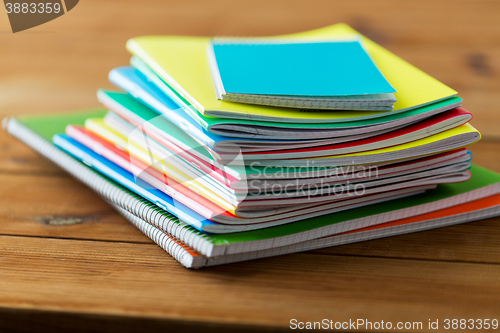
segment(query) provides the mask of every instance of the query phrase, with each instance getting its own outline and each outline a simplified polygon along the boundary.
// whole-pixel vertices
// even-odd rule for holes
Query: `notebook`
[[[232,102],[295,108],[335,110],[392,110],[396,100],[393,94],[395,90],[378,69],[361,44],[360,40],[341,40],[325,41],[305,40],[298,42],[271,39],[267,40],[247,38],[242,39],[226,38],[214,38],[207,48],[207,56],[217,99]]]
[[[174,90],[172,97],[178,96],[179,103],[184,103],[188,114],[199,123],[203,122],[200,115],[235,119],[260,120],[295,123],[301,122],[316,123],[361,120],[409,110],[449,98],[456,95],[456,91],[421,71],[375,43],[363,37],[363,44],[376,65],[397,92],[394,94],[397,100],[392,111],[338,111],[302,112],[296,109],[253,105],[223,101],[217,99],[210,72],[206,51],[211,39],[207,37],[157,36],[146,36],[132,39],[126,43],[128,50],[139,58]],[[277,38],[336,38],[358,33],[344,23],[328,27],[291,35],[277,36]]]
[[[187,268],[199,268],[250,260],[330,247],[400,235],[443,227],[495,217],[500,215],[500,195],[496,194],[477,200],[409,218],[394,221],[335,235],[329,236],[291,245],[272,248],[267,250],[253,251],[235,254],[221,255],[213,257],[207,257],[199,254],[191,248],[171,236],[167,233],[142,219],[134,215],[120,207],[110,203],[110,205],[135,226]]]
[[[338,213],[333,216],[317,218],[259,230],[217,235],[203,233],[183,222],[162,207],[140,197],[54,146],[50,141],[54,134],[61,133],[68,124],[83,124],[84,120],[97,114],[103,114],[101,109],[87,112],[48,116],[39,116],[12,118],[4,120],[3,125],[6,130],[23,141],[68,172],[108,200],[160,229],[195,250],[198,254],[210,257],[233,254],[241,254],[254,251],[267,250],[296,244],[327,236],[389,222],[459,205],[500,193],[500,175],[474,165],[470,170],[472,177],[470,181],[454,184],[443,184],[425,194],[413,196],[411,200],[402,198],[383,205],[373,205]]]
[[[325,123],[312,123],[308,120],[304,120],[303,123],[284,123],[265,121],[216,118],[203,116],[192,118],[189,113],[190,109],[174,101],[168,92],[168,87],[162,82],[156,82],[153,76],[146,76],[136,69],[128,67],[121,67],[112,70],[109,75],[110,81],[118,87],[131,95],[129,96],[111,91],[99,91],[98,99],[111,109],[130,109],[134,110],[143,109],[145,105],[150,109],[163,116],[195,138],[209,145],[215,145],[219,142],[233,142],[237,143],[251,141],[255,143],[262,142],[261,147],[271,143],[270,140],[309,140],[363,134],[369,132],[385,130],[402,125],[460,106],[462,100],[457,97],[451,98],[405,112],[390,114],[385,113],[384,117],[378,117],[360,120],[349,121],[345,119],[341,122]],[[242,140],[237,138],[244,138],[248,140]],[[257,141],[264,139],[267,141]]]

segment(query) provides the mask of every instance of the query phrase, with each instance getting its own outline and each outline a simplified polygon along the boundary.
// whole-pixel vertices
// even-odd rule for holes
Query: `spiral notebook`
[[[417,216],[453,207],[459,208],[464,205],[475,200],[480,200],[500,193],[500,175],[476,166],[471,167],[472,180],[463,183],[439,185],[435,190],[408,198],[402,198],[383,205],[373,205],[358,209],[351,210],[323,218],[318,218],[265,229],[231,234],[214,235],[201,232],[181,221],[172,213],[134,193],[94,170],[89,166],[54,146],[51,142],[53,135],[63,132],[65,127],[70,124],[82,124],[86,118],[104,115],[105,110],[100,109],[91,111],[58,115],[10,118],[3,120],[3,128],[55,163],[111,203],[120,207],[119,211],[175,257],[188,267],[197,267],[251,259],[260,257],[300,251],[339,244],[336,235],[391,222],[396,222],[404,218],[414,218],[423,223],[421,228],[426,229],[448,224],[464,222],[486,216],[492,216],[499,213],[494,209],[473,214],[466,213],[459,219],[449,219],[450,215],[445,215],[441,221],[419,220]],[[392,229],[380,228],[364,237],[342,236],[345,243],[415,231],[420,229],[414,223]]]
[[[110,203],[112,207],[153,241],[166,251],[180,263],[187,268],[199,268],[281,255],[330,247],[400,235],[443,227],[495,217],[500,215],[500,194],[496,194],[487,197],[456,206],[438,210],[411,218],[402,219],[331,236],[281,247],[277,247],[266,250],[224,255],[212,257],[207,257],[199,254],[190,247],[184,244],[157,227],[134,215],[117,205]]]

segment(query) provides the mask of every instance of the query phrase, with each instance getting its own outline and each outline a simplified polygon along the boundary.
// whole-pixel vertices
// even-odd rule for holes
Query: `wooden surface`
[[[182,330],[227,331],[288,330],[290,318],[301,321],[365,319],[376,321],[423,321],[425,326],[428,320],[500,318],[500,218],[398,237],[194,271],[186,270],[111,209],[91,191],[5,133],[0,131],[0,332],[9,332],[70,330],[74,332]],[[216,35],[261,35],[290,33],[345,22],[458,91],[466,108],[474,114],[473,124],[484,134],[482,142],[471,147],[476,163],[500,172],[500,1],[315,1],[198,1],[138,1],[84,0],[67,15],[37,28],[17,34],[10,33],[6,14],[0,10],[0,116],[64,111],[99,106],[94,94],[99,87],[108,88],[107,73],[113,67],[127,64],[129,57],[123,45],[128,38],[148,34]]]

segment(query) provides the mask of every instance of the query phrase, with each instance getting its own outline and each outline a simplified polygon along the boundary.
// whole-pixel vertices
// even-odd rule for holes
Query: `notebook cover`
[[[134,110],[149,109],[154,111],[156,115],[161,114],[178,126],[186,129],[191,136],[199,136],[198,131],[208,138],[200,140],[208,142],[233,141],[241,141],[242,139],[225,137],[209,133],[212,126],[229,127],[233,124],[251,126],[265,126],[271,128],[288,128],[291,132],[295,129],[330,129],[335,130],[356,127],[370,126],[430,112],[441,108],[445,110],[460,106],[463,99],[455,97],[404,112],[390,113],[385,112],[383,117],[374,117],[361,120],[345,118],[341,121],[319,122],[315,119],[302,119],[302,123],[277,122],[253,120],[219,118],[204,116],[198,113],[194,114],[192,110],[181,101],[167,94],[169,88],[161,86],[162,82],[157,82],[149,76],[145,76],[139,70],[129,67],[120,67],[112,70],[109,75],[110,81],[130,95],[112,91],[103,90],[99,92],[98,97],[104,105],[106,101],[118,103],[122,106]],[[247,142],[254,139],[243,139]],[[301,139],[309,139],[302,136]],[[154,85],[150,80],[155,81]]]
[[[324,129],[329,128],[333,129],[360,126],[367,126],[386,121],[390,121],[428,112],[441,108],[450,109],[461,106],[462,99],[455,96],[426,106],[422,106],[411,110],[400,112],[385,113],[384,117],[370,117],[363,120],[350,120],[349,118],[335,119],[330,122],[318,120],[313,118],[309,119],[303,118],[301,122],[283,122],[256,120],[236,119],[209,117],[203,115],[196,111],[190,102],[173,89],[168,83],[157,75],[154,71],[150,69],[146,63],[136,56],[132,56],[131,60],[131,64],[137,71],[133,71],[126,67],[120,67],[112,71],[120,71],[120,76],[109,80],[119,86],[123,85],[117,81],[128,80],[136,84],[135,89],[139,86],[148,90],[147,85],[161,91],[167,98],[173,101],[178,105],[182,105],[185,112],[197,123],[205,129],[210,131],[212,126],[220,127],[235,124],[250,126],[284,127],[292,129],[299,128]]]
[[[305,119],[318,122],[327,120],[328,122],[379,117],[389,113],[399,112],[424,105],[456,95],[455,91],[401,59],[382,47],[364,37],[363,42],[368,52],[377,66],[385,77],[397,91],[395,95],[398,101],[394,106],[394,110],[386,112],[337,111],[333,112],[301,112],[295,109],[257,106],[234,103],[217,100],[206,55],[206,49],[211,39],[206,37],[156,36],[148,36],[131,39],[126,46],[130,52],[140,58],[163,79],[167,82],[193,106],[200,114],[222,116],[232,118],[238,117],[242,119],[263,119],[272,117],[289,122],[299,122]],[[332,26],[296,34],[277,36],[277,38],[330,38],[341,37],[358,33],[345,24],[338,24]],[[221,111],[216,114],[211,111]]]
[[[211,45],[222,84],[226,93],[269,95],[310,96],[322,97],[376,94],[396,92],[375,65],[359,41],[304,42],[298,43],[283,41],[263,43],[241,40],[222,39],[213,41]]]

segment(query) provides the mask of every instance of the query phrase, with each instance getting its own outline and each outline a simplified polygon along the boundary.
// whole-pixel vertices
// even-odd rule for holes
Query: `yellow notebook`
[[[363,42],[366,49],[382,73],[397,91],[396,96],[397,100],[392,111],[307,111],[290,108],[283,108],[243,104],[218,100],[212,80],[206,51],[211,39],[207,37],[164,36],[145,36],[132,39],[127,42],[127,49],[142,60],[191,105],[199,114],[206,116],[226,118],[276,121],[280,119],[285,122],[299,122],[303,119],[314,119],[320,122],[329,122],[364,119],[387,115],[412,109],[454,96],[457,92],[393,54],[387,50],[366,38],[362,37]],[[270,38],[287,38],[294,40],[333,38],[340,38],[358,33],[345,24],[337,24],[325,28]]]
[[[244,161],[252,167],[267,166],[272,166],[280,168],[293,167],[338,167],[336,166],[371,164],[385,162],[393,162],[410,158],[416,158],[449,151],[465,147],[478,141],[481,137],[480,132],[468,123],[456,127],[421,139],[405,143],[377,149],[354,153],[295,159],[290,159],[274,160],[276,154],[267,156],[259,160],[251,161]],[[234,157],[227,154],[228,158]],[[222,160],[223,165],[226,160]]]

